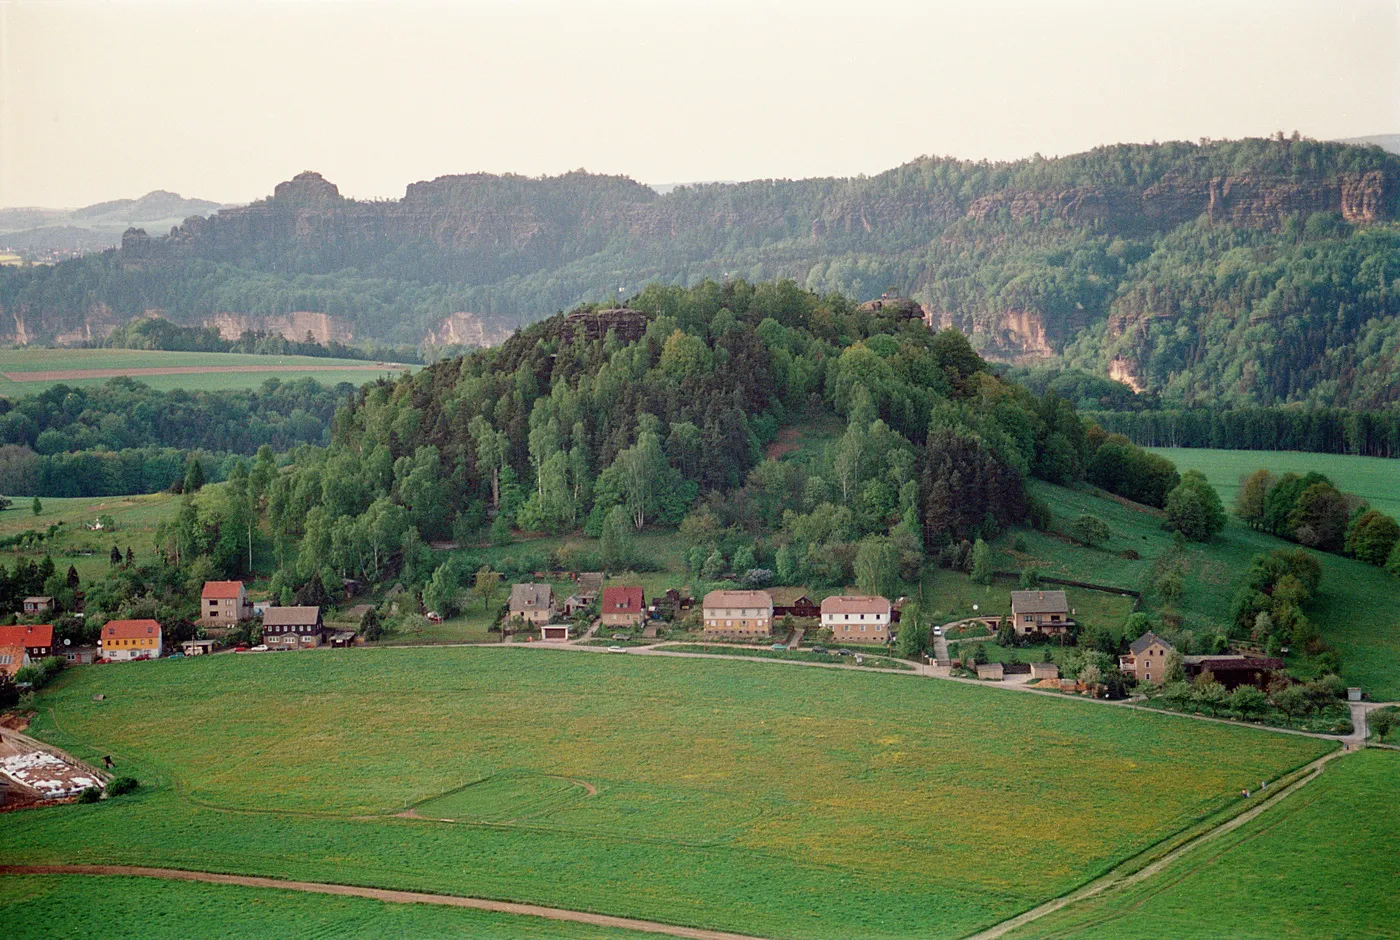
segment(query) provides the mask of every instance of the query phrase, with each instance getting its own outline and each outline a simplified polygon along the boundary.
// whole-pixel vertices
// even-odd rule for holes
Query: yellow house
[[[150,619],[118,620],[110,621],[102,627],[99,643],[102,657],[110,661],[123,661],[139,659],[156,659],[162,655],[162,631],[158,622]]]

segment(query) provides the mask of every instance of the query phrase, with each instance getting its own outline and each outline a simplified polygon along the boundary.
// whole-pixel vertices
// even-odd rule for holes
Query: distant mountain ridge
[[[135,227],[124,235],[120,252],[60,265],[48,272],[0,272],[0,337],[58,338],[94,335],[143,313],[158,312],[182,322],[282,323],[313,314],[339,335],[393,342],[497,341],[515,327],[584,301],[615,301],[654,281],[690,284],[706,279],[790,277],[809,289],[867,299],[891,290],[922,302],[932,323],[966,331],[985,355],[1008,361],[1060,360],[1163,394],[1249,403],[1306,400],[1325,394],[1362,404],[1396,401],[1396,316],[1400,158],[1375,147],[1280,138],[1100,147],[1081,155],[1000,163],[925,157],[873,177],[685,185],[663,195],[628,178],[576,172],[547,178],[466,174],[413,183],[400,200],[356,201],[314,171],[280,183],[267,199],[188,221],[164,236]]]
[[[1394,133],[1342,139],[1341,143],[1357,145],[1375,145],[1391,153],[1400,154],[1400,133]]]
[[[55,252],[70,253],[93,251],[119,246],[122,232],[131,226],[148,227],[155,230],[176,226],[193,216],[203,216],[232,206],[203,199],[188,199],[172,192],[157,189],[138,198],[113,200],[75,209],[58,209],[31,207],[0,209],[0,246],[19,250],[38,261]]]

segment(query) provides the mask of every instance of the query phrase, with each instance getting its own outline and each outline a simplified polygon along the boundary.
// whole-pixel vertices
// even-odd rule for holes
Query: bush
[[[77,798],[77,802],[83,804],[91,804],[99,802],[102,797],[102,791],[96,787],[88,787],[81,791]]]
[[[120,796],[134,791],[139,788],[139,783],[135,778],[128,776],[118,777],[109,782],[106,788],[106,792],[108,796]]]

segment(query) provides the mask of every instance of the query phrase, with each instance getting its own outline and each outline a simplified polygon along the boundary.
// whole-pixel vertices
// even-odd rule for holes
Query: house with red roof
[[[602,593],[601,616],[603,625],[610,627],[637,626],[645,618],[643,590],[640,586],[614,586],[604,588]]]
[[[102,657],[109,661],[122,661],[159,658],[162,654],[162,631],[158,622],[150,619],[112,620],[102,627],[99,642]]]
[[[53,626],[49,624],[22,625],[0,626],[0,672],[13,677],[22,667],[54,654]]]
[[[234,626],[241,620],[251,619],[253,615],[252,603],[247,598],[244,584],[240,581],[206,581],[203,587],[200,605],[200,620],[203,625],[230,627]]]

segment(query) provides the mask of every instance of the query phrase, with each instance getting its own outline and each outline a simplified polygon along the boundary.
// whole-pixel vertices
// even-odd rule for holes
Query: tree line
[[[1236,498],[1236,514],[1252,527],[1317,550],[1346,555],[1400,575],[1400,523],[1385,513],[1372,509],[1362,497],[1340,491],[1324,474],[1313,472],[1303,475],[1288,473],[1277,476],[1262,468],[1242,478]]]
[[[1084,410],[1085,417],[1143,447],[1168,447],[1295,451],[1400,458],[1400,408],[1365,410],[1334,408],[1204,408],[1120,411]]]

